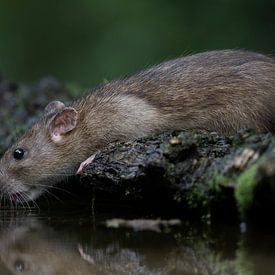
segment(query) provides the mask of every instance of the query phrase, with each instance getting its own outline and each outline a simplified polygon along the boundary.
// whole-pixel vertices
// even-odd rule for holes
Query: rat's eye
[[[24,149],[20,148],[16,148],[13,153],[14,158],[17,159],[22,159],[24,157],[24,153],[25,153]]]

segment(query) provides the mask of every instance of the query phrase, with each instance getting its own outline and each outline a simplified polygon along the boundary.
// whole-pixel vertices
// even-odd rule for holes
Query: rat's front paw
[[[83,168],[89,164],[94,160],[95,156],[95,154],[91,156],[81,163],[76,173],[77,174],[83,173],[82,172]]]

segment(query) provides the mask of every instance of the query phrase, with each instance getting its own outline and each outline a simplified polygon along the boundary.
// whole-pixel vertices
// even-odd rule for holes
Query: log
[[[104,193],[110,193],[122,200],[127,197],[142,201],[149,201],[159,204],[167,204],[172,203],[187,212],[195,210],[201,215],[207,216],[220,212],[221,216],[229,213],[235,216],[237,209],[241,218],[261,216],[275,207],[275,145],[274,138],[270,133],[262,134],[257,134],[250,130],[241,131],[234,135],[224,135],[197,130],[187,130],[178,132],[168,132],[120,144],[113,144],[97,153],[92,163],[84,167],[81,180]]]

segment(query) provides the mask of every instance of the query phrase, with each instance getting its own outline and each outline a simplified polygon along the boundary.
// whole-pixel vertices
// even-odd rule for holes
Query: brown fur
[[[0,181],[6,193],[25,192],[26,199],[38,196],[29,194],[34,192],[29,189],[28,183],[40,190],[39,184],[48,185],[61,180],[66,175],[73,174],[80,163],[90,155],[112,142],[129,140],[153,133],[172,129],[197,128],[225,133],[231,133],[241,128],[253,128],[259,132],[268,131],[275,132],[275,59],[260,54],[244,51],[226,50],[207,52],[185,57],[162,63],[123,80],[112,81],[97,88],[73,103],[70,109],[74,110],[77,115],[77,124],[72,126],[74,117],[69,117],[71,130],[60,136],[62,140],[53,143],[49,130],[55,115],[62,109],[62,105],[58,104],[58,110],[52,112],[52,106],[48,107],[47,115],[19,140],[4,156],[0,163],[1,176]],[[28,155],[22,160],[13,159],[12,152],[19,147],[26,149]]]

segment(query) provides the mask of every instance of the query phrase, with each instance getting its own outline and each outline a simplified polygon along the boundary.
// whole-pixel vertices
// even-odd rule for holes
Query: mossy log
[[[268,210],[275,207],[275,140],[271,134],[256,134],[251,131],[245,131],[229,136],[201,131],[170,132],[121,144],[114,144],[97,153],[93,162],[83,169],[82,177],[83,181],[102,191],[114,194],[121,198],[126,197],[167,205],[172,202],[186,210],[195,210],[204,215],[216,212],[227,213],[235,213],[239,212],[241,217],[255,216]]]

